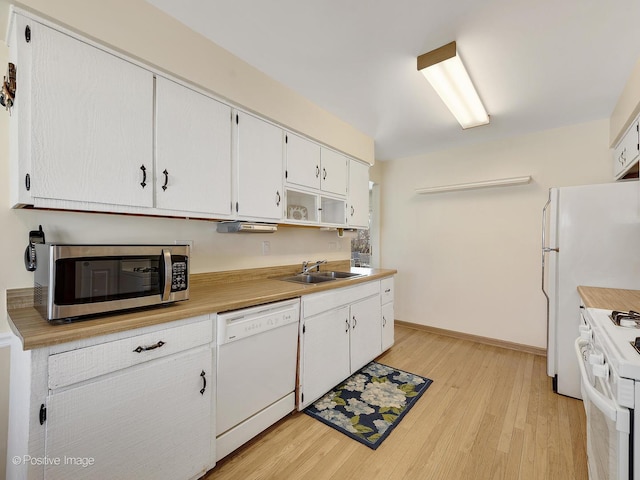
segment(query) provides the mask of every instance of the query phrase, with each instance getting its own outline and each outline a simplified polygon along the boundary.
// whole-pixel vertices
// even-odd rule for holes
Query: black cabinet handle
[[[139,184],[143,187],[141,188],[145,188],[146,184],[146,180],[147,178],[146,173],[146,169],[144,165],[144,163],[140,168],[143,174],[143,178],[141,183]]]
[[[133,350],[133,352],[140,353],[144,351],[155,350],[153,349],[159,348],[166,344],[165,342],[161,341],[160,341],[155,344],[147,347],[138,346],[137,348]]]
[[[327,173],[326,168],[323,168],[323,180],[326,180],[327,176]]]
[[[316,165],[316,178],[318,178],[320,174],[320,169],[318,165]]]
[[[165,169],[162,173],[164,174],[165,178],[164,184],[162,187],[163,191],[166,191],[168,183],[168,178],[169,174],[167,170]]]
[[[352,317],[353,321],[353,328],[355,329],[357,325],[357,320],[355,316]]]
[[[348,333],[350,325],[349,324],[349,320],[348,317],[345,321],[346,326],[345,331],[345,333]]]
[[[206,389],[206,385],[207,385],[205,376],[206,374],[204,370],[203,370],[200,375],[202,377],[203,383],[203,387],[200,391],[200,392],[203,396]]]
[[[279,206],[281,201],[281,197],[279,191],[276,191],[276,196],[277,200],[276,201],[276,205]]]
[[[354,210],[355,212],[353,205],[351,207],[351,215],[353,218],[354,214]]]
[[[386,319],[383,315],[383,327],[387,326],[386,325]]]

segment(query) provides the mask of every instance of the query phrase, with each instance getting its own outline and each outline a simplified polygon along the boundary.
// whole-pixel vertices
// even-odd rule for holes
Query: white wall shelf
[[[524,176],[507,178],[474,182],[458,184],[438,186],[422,188],[416,188],[415,193],[420,195],[425,194],[440,193],[456,191],[505,186],[523,185],[530,183],[532,178],[529,174],[528,176]]]

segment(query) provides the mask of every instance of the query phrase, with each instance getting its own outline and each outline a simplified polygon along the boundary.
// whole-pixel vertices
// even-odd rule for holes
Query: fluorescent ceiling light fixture
[[[463,129],[488,124],[490,119],[457,52],[455,41],[417,57],[417,68],[431,84],[435,90],[460,124]]]

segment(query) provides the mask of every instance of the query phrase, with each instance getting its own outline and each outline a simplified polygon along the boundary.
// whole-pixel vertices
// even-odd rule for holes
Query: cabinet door
[[[52,394],[48,398],[46,428],[46,458],[61,458],[60,465],[45,465],[45,479],[62,479],[67,480],[91,478],[110,479],[155,478],[187,479],[201,475],[212,466],[211,456],[213,383],[212,356],[210,347],[206,346],[127,369],[116,375],[101,377],[97,381]],[[93,459],[92,466],[84,466],[64,459]],[[203,392],[205,379],[207,384]]]
[[[153,119],[153,73],[36,22],[30,22],[32,53],[32,147],[33,173],[30,179],[33,197],[122,205],[153,207],[152,127]]]
[[[321,188],[323,191],[342,195],[346,195],[347,191],[347,169],[348,159],[344,156],[334,151],[322,148],[321,155]]]
[[[238,203],[236,208],[238,216],[271,220],[279,220],[282,216],[283,190],[282,166],[283,160],[283,146],[282,129],[243,112],[238,112],[236,116],[237,134],[238,178]]]
[[[349,346],[349,333],[350,329],[349,312],[348,305],[304,320],[301,372],[301,398],[299,409],[303,409],[350,375]]]
[[[384,304],[381,308],[382,310],[382,351],[386,351],[388,349],[393,345],[394,341],[394,306],[393,302]]]
[[[633,164],[637,161],[640,154],[640,141],[639,122],[637,118],[629,128],[614,150],[614,176],[618,178],[622,177]]]
[[[364,228],[369,228],[369,166],[351,159],[349,166],[349,202],[347,214],[347,222],[349,226]]]
[[[350,338],[351,360],[351,373],[353,373],[368,363],[381,353],[381,309],[379,296],[374,296],[356,303],[352,304],[350,308],[351,334]]]
[[[286,181],[290,183],[305,186],[316,189],[320,189],[320,146],[306,139],[290,133],[286,133],[286,139],[285,143],[286,153]]]
[[[231,111],[230,107],[176,83],[158,76],[156,82],[156,207],[169,210],[228,215],[231,211]]]

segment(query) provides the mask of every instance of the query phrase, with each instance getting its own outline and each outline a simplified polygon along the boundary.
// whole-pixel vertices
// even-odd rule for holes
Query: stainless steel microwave
[[[121,310],[158,305],[189,299],[189,265],[190,247],[186,245],[82,245],[60,244],[35,244],[36,265],[34,284],[34,306],[46,320],[71,319],[88,315],[102,314]]]

